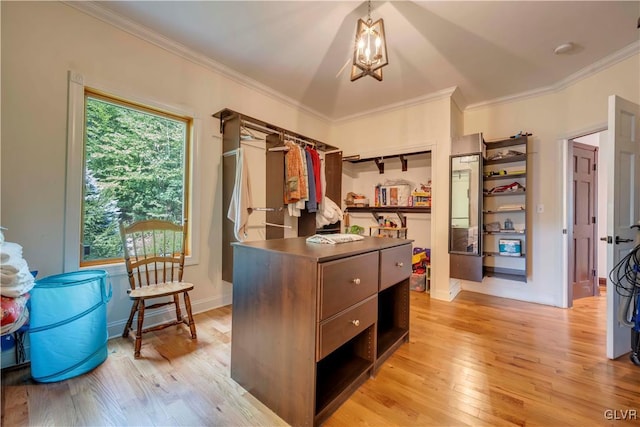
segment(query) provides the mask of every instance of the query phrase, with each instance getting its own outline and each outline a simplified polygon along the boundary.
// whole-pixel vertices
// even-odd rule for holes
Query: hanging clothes
[[[246,158],[244,154],[244,148],[238,147],[236,154],[236,171],[234,187],[228,211],[227,216],[234,224],[234,233],[236,240],[242,242],[248,237],[247,228],[249,215],[252,213],[252,206],[249,170]]]
[[[299,217],[301,210],[305,208],[305,202],[308,198],[308,183],[305,175],[306,163],[306,157],[300,146],[291,141],[285,141],[285,145],[289,148],[285,156],[285,178],[284,201],[288,206],[289,215],[293,217]]]
[[[322,201],[323,188],[322,186],[320,170],[321,164],[320,156],[317,150],[314,148],[307,147],[307,150],[311,155],[313,167],[313,172],[315,184],[316,204],[320,204]]]
[[[306,208],[308,212],[313,213],[317,212],[316,185],[312,156],[309,148],[304,150],[305,154],[306,161],[308,174],[308,199],[306,202]]]
[[[303,174],[302,169],[302,160],[297,145],[291,141],[285,141],[285,145],[289,148],[285,155],[285,178],[284,199],[284,203],[288,204],[297,202],[301,199],[303,183],[301,182]]]
[[[326,196],[326,184],[325,161],[325,157],[324,152],[320,157],[320,176],[321,188],[323,189],[320,200],[318,210],[322,210],[325,204]]]

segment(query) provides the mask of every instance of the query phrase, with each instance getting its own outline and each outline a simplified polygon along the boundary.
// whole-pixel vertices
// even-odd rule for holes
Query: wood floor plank
[[[624,357],[611,361],[605,355],[606,295],[578,300],[572,309],[563,309],[467,292],[463,292],[452,302],[431,300],[428,293],[411,292],[411,329],[409,342],[398,349],[372,378],[365,382],[324,424],[329,427],[376,426],[533,426],[640,425],[640,419],[621,419],[621,411],[630,410],[640,415],[640,369]],[[91,372],[59,383],[37,384],[31,380],[28,367],[2,371],[2,426],[136,426],[169,425],[269,426],[286,425],[281,419],[230,378],[231,326],[231,307],[227,306],[196,315],[198,339],[193,342],[184,326],[171,328],[145,335],[141,359],[133,359],[133,341],[119,338],[109,341],[109,356],[103,364]]]

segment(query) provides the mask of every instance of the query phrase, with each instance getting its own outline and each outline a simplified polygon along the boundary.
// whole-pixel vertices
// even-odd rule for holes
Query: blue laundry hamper
[[[112,294],[111,284],[108,280],[108,273],[103,270],[83,270],[46,277],[37,281],[31,292],[31,305],[29,334],[30,340],[31,370],[32,378],[36,381],[46,383],[60,381],[80,375],[93,369],[107,359],[107,341],[108,337],[106,308]]]

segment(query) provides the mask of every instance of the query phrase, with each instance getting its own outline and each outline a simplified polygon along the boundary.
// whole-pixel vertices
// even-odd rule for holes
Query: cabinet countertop
[[[239,246],[274,252],[286,253],[296,256],[313,259],[318,262],[324,262],[348,256],[384,249],[400,246],[406,244],[410,244],[414,240],[382,237],[374,237],[364,236],[363,240],[352,242],[334,244],[328,244],[306,243],[306,237],[287,238],[248,242],[235,242],[231,244],[234,246]]]

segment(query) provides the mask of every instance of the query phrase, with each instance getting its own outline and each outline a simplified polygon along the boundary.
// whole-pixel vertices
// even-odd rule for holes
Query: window
[[[188,217],[189,195],[190,134],[193,122],[191,118],[172,114],[84,88],[84,146],[80,249],[80,265],[85,266],[122,261],[122,250],[119,229],[119,221],[130,222],[145,219],[164,219],[179,222]]]

